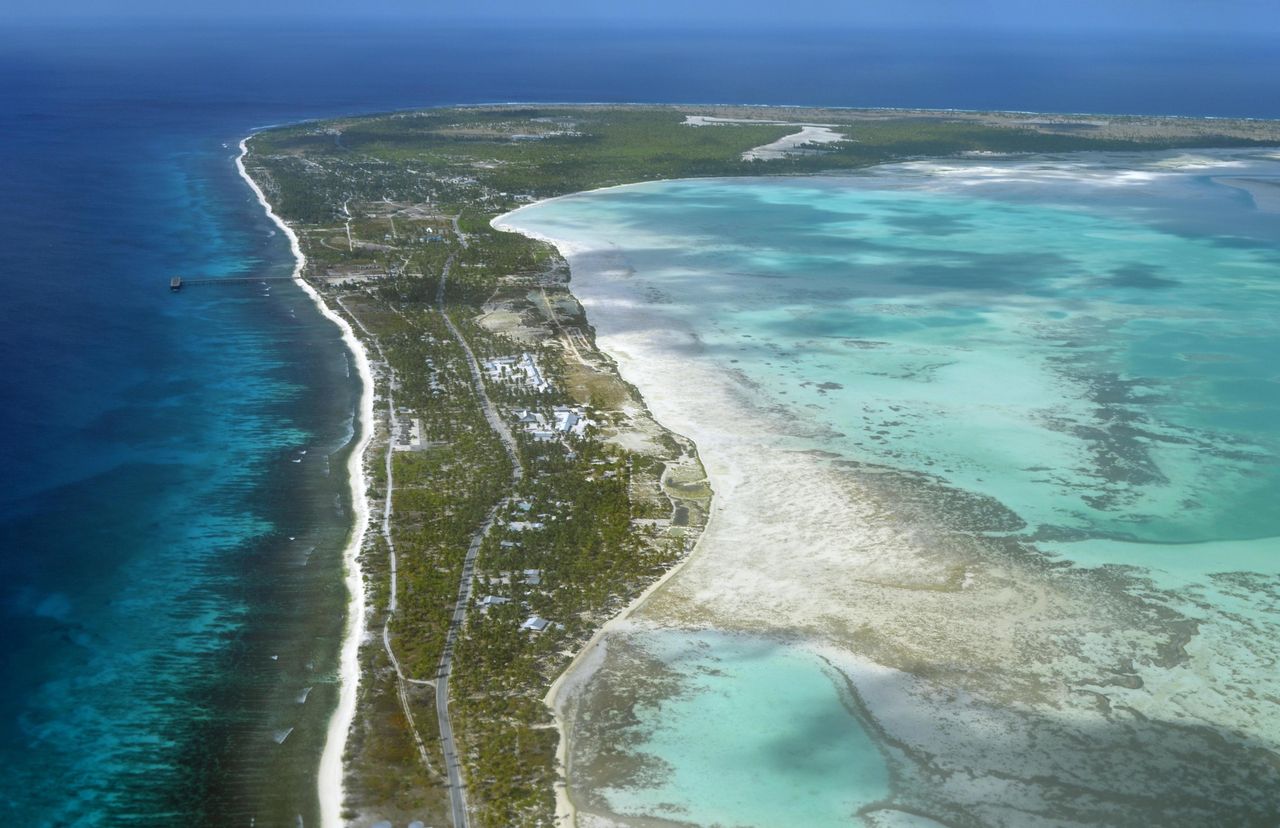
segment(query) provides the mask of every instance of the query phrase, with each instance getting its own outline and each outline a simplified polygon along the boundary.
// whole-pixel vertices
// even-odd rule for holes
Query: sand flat
[[[508,227],[558,240],[599,340],[665,425],[695,440],[716,493],[711,520],[694,556],[632,613],[632,627],[765,635],[820,656],[846,678],[862,724],[875,735],[893,778],[893,806],[938,819],[1014,825],[1111,824],[1141,819],[1190,823],[1211,813],[1249,818],[1272,806],[1259,782],[1273,774],[1278,719],[1267,701],[1278,689],[1264,662],[1276,655],[1277,618],[1262,597],[1274,577],[1261,571],[1221,581],[1151,587],[1120,549],[1088,566],[1055,562],[1062,549],[1036,549],[1033,529],[1018,514],[1097,528],[1146,509],[1168,509],[1169,526],[1151,525],[1151,535],[1214,531],[1215,511],[1235,508],[1230,497],[1175,509],[1178,487],[1195,491],[1253,466],[1235,438],[1200,428],[1191,450],[1176,419],[1143,426],[1176,439],[1137,448],[1085,425],[1139,409],[1129,402],[1099,403],[1097,381],[1052,359],[994,360],[983,376],[956,368],[1017,341],[1058,349],[1068,329],[1096,331],[1095,314],[1146,330],[1148,292],[1184,283],[1143,270],[1121,271],[1106,305],[1044,296],[1078,289],[1071,265],[997,315],[956,310],[1004,296],[988,262],[972,271],[989,282],[974,296],[949,292],[938,306],[896,299],[860,316],[833,316],[841,283],[830,248],[850,227],[847,221],[799,271],[787,270],[785,243],[753,232],[747,214],[682,214],[684,202],[705,206],[756,187],[775,227],[787,210],[806,210],[817,198],[830,214],[841,187],[744,182],[642,184],[643,205],[626,206],[627,188],[583,197],[599,229],[587,228],[569,202],[539,218],[537,205],[503,219]],[[881,210],[921,256],[1006,220],[1021,229],[1006,238],[1031,239],[1038,223],[1064,230],[1063,259],[1088,235],[1104,239],[1086,250],[1091,267],[1157,249],[1199,271],[1216,256],[1225,272],[1252,273],[1249,257],[1141,226],[998,206],[979,223],[968,216],[986,203],[860,200],[850,216]],[[927,186],[1014,189],[1057,182],[1108,193],[1178,185],[1161,167],[1068,169],[1042,162],[998,169],[983,161],[968,179],[958,164]],[[605,697],[624,710],[660,703],[669,686],[642,681],[608,653],[574,682],[581,712]],[[569,721],[570,751],[585,750],[569,784],[576,798],[593,798],[584,781],[623,760],[593,750],[611,732],[585,714]],[[808,340],[788,333],[796,323],[846,326],[852,317],[876,331]],[[835,274],[812,279],[766,311],[779,283],[816,263]],[[898,256],[879,242],[873,257],[855,245],[854,261],[879,267]],[[1174,477],[1162,480],[1116,463],[1145,463],[1146,452]],[[944,310],[961,322],[920,337],[922,321]],[[849,401],[883,407],[884,421],[859,423]],[[721,233],[728,225],[753,239],[740,251]],[[1217,321],[1184,317],[1170,323],[1214,331]],[[934,441],[933,432],[967,435],[956,446]],[[1056,455],[1029,456],[1054,434]],[[597,797],[585,812],[616,820]],[[865,220],[856,238],[882,238]],[[930,453],[947,459],[936,472],[927,472]],[[947,234],[904,236],[901,226]],[[795,223],[810,244],[817,225]],[[1083,500],[1100,486],[1112,500]],[[1009,264],[1009,279],[1025,271],[1021,260]],[[1050,329],[1072,307],[1080,316]],[[907,208],[940,213],[903,218]],[[1020,427],[1027,438],[1001,446]],[[660,211],[655,191],[672,200]]]

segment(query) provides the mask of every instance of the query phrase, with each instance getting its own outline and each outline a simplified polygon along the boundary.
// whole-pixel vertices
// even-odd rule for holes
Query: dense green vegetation
[[[478,403],[464,354],[444,323],[448,312],[479,359],[531,353],[552,385],[545,391],[510,382],[490,382],[487,392],[510,422],[519,408],[550,416],[553,405],[590,403],[596,422],[615,421],[621,381],[591,385],[555,336],[523,343],[476,322],[487,302],[505,296],[527,317],[551,312],[544,290],[563,263],[549,246],[490,228],[492,217],[530,200],[594,187],[671,177],[806,173],[861,167],[889,160],[972,151],[1025,152],[1161,147],[1161,139],[1133,140],[1047,132],[1011,121],[996,126],[959,118],[821,113],[850,139],[806,154],[771,161],[742,161],[742,152],[796,131],[783,124],[682,125],[688,107],[500,107],[437,110],[297,125],[263,132],[250,140],[249,168],[281,215],[298,229],[308,258],[307,277],[372,335],[371,350],[386,357],[379,394],[393,393],[401,422],[418,421],[425,445],[393,454],[395,489],[392,537],[399,554],[399,605],[389,630],[405,675],[422,683],[435,676],[467,548],[493,506],[507,496],[512,501],[480,548],[473,603],[455,653],[451,701],[466,768],[470,804],[476,825],[551,825],[557,735],[542,699],[549,685],[596,628],[687,552],[693,534],[661,526],[676,505],[658,480],[685,449],[669,434],[662,439],[665,455],[634,455],[603,439],[597,431],[542,441],[516,428],[525,477],[513,493],[510,462]],[[397,691],[398,682],[379,638],[362,649],[366,675],[348,758],[353,780],[348,815],[447,822],[431,685],[400,686],[429,754],[422,763]],[[389,592],[388,546],[373,532],[363,557],[378,630],[386,617]],[[369,462],[374,499],[386,497],[385,454],[374,452]],[[552,622],[540,633],[521,628],[532,615]],[[537,286],[548,310],[523,299]],[[1244,139],[1218,136],[1200,143],[1233,144]],[[705,500],[705,483],[686,486]],[[570,388],[596,389],[573,400]],[[436,300],[447,268],[442,307]]]
[[[794,126],[767,124],[728,124],[699,127],[682,126],[686,112],[704,111],[705,107],[502,107],[435,110],[294,126],[265,132],[254,139],[255,152],[281,155],[271,170],[281,188],[280,203],[287,214],[308,223],[336,219],[347,196],[436,203],[447,213],[463,212],[466,231],[476,230],[484,217],[514,207],[516,195],[540,198],[591,188],[660,178],[805,173],[863,167],[896,159],[972,152],[1048,152],[1188,146],[1186,137],[1116,138],[1113,132],[1046,132],[1009,117],[996,125],[954,118],[825,111],[820,116],[850,139],[827,147],[822,152],[764,162],[740,160],[741,152],[796,131]],[[1205,135],[1191,143],[1206,146],[1234,146],[1252,142],[1232,135]],[[767,109],[750,117],[771,117]]]

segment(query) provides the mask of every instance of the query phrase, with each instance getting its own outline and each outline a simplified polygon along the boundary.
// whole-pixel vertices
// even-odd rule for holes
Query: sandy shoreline
[[[596,330],[598,347],[614,359],[624,380],[640,390],[656,421],[694,441],[717,499],[696,551],[598,632],[546,695],[562,737],[558,755],[566,773],[573,758],[566,737],[575,727],[573,699],[609,659],[608,634],[636,625],[775,634],[801,640],[846,677],[893,762],[897,790],[892,804],[876,808],[877,826],[905,810],[945,821],[980,812],[989,824],[1057,824],[1067,797],[1118,797],[1111,816],[1130,814],[1122,799],[1180,795],[1202,804],[1244,789],[1228,771],[1172,781],[1149,756],[1203,754],[1210,765],[1224,769],[1246,765],[1246,748],[1217,736],[1243,722],[1206,702],[1223,683],[1195,641],[1182,645],[1176,616],[1156,614],[1105,573],[1046,570],[1036,555],[956,533],[901,497],[912,493],[840,464],[841,456],[818,453],[801,417],[782,417],[730,366],[703,359],[699,337],[648,296],[643,274],[633,273],[611,238],[574,235],[570,242],[520,226],[519,214],[546,201],[504,214],[492,225],[553,244],[569,260],[575,294]],[[556,799],[565,824],[596,824],[600,818],[560,788]],[[1164,660],[1160,653],[1183,646],[1190,658]]]
[[[251,188],[268,217],[288,237],[295,262],[292,277],[311,299],[321,314],[341,329],[343,341],[354,357],[362,388],[357,412],[358,440],[348,458],[347,471],[355,520],[343,557],[346,568],[346,585],[351,597],[346,628],[340,655],[340,691],[338,704],[331,717],[320,762],[317,783],[322,827],[342,825],[341,811],[343,796],[343,755],[349,730],[354,717],[360,673],[358,659],[359,644],[364,630],[365,594],[359,556],[369,524],[368,483],[364,470],[364,457],[373,433],[373,406],[374,386],[367,352],[347,321],[328,307],[318,292],[301,277],[306,260],[295,232],[275,213],[262,190],[247,172],[244,162],[248,152],[246,138],[240,141],[236,165],[240,175]]]
[[[798,127],[799,131],[787,135],[767,144],[746,150],[740,156],[743,161],[776,160],[802,152],[806,146],[828,144],[848,140],[843,133],[835,131],[836,124],[781,120],[763,120],[743,118],[727,118],[691,115],[687,115],[683,125],[694,127],[712,127],[722,124],[750,124],[791,126]]]
[[[626,626],[635,612],[641,608],[651,595],[662,587],[674,576],[697,554],[701,540],[701,535],[689,554],[639,595],[619,613],[608,621],[593,635],[549,688],[544,701],[551,710],[559,737],[556,758],[567,779],[569,768],[567,705],[582,686],[590,679],[603,663],[606,637]],[[556,824],[565,828],[576,828],[578,815],[566,783],[556,784]]]
[[[550,688],[544,700],[551,709],[560,738],[556,757],[567,780],[572,771],[569,735],[575,698],[606,662],[609,636],[636,627],[663,626],[673,618],[660,619],[646,609],[655,597],[671,586],[675,577],[703,567],[700,553],[716,533],[728,494],[742,484],[742,472],[723,463],[725,442],[697,426],[695,420],[677,415],[682,402],[678,394],[664,394],[661,384],[654,383],[645,366],[661,373],[666,362],[652,354],[641,355],[643,348],[631,338],[611,333],[600,321],[611,313],[624,315],[629,321],[644,316],[643,306],[631,305],[607,288],[594,287],[601,296],[585,297],[581,281],[608,279],[621,269],[610,251],[589,248],[518,225],[517,214],[551,202],[583,195],[576,192],[523,206],[491,221],[496,229],[518,233],[554,246],[571,265],[571,288],[596,330],[599,348],[614,359],[623,378],[640,390],[656,421],[694,442],[714,495],[707,523],[693,550],[598,630]],[[612,823],[594,812],[586,822],[569,793],[568,781],[555,787],[557,823],[562,828],[596,828]],[[695,385],[706,389],[717,384],[711,376],[704,376]],[[636,186],[631,184],[599,188],[585,192],[597,192]],[[681,336],[689,332],[669,329],[665,333]],[[599,303],[616,305],[605,312]],[[695,623],[699,627],[715,628],[711,625]],[[626,330],[627,323],[613,327]]]
[[[697,555],[706,533],[704,528],[693,548],[685,557],[637,596],[620,612],[605,623],[582,647],[571,662],[550,686],[543,700],[551,710],[559,738],[556,756],[560,768],[567,778],[569,767],[567,705],[578,691],[594,674],[603,662],[606,637],[627,625],[633,614],[643,606],[651,596],[681,571]],[[490,223],[495,229],[519,234],[553,245],[567,261],[579,252],[565,240],[548,237],[510,223],[508,219],[525,209],[581,194],[575,193],[541,200],[494,218]],[[578,810],[569,794],[567,783],[556,784],[556,824],[564,828],[575,828],[578,823]],[[633,186],[625,184],[584,191],[593,192]],[[715,498],[713,494],[712,507],[714,511]],[[618,354],[609,354],[616,359]]]

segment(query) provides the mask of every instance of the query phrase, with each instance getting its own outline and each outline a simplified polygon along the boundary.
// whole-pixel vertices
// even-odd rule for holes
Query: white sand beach
[[[718,124],[751,124],[795,126],[801,128],[796,132],[785,136],[767,144],[747,150],[740,155],[743,161],[774,160],[798,153],[807,145],[823,145],[848,140],[846,135],[832,128],[836,125],[757,119],[737,119],[690,115],[685,118],[684,125],[695,127],[712,127]]]
[[[266,214],[288,238],[295,261],[292,277],[312,300],[323,316],[339,327],[345,344],[353,355],[362,388],[358,408],[358,441],[349,455],[347,468],[354,520],[347,546],[343,553],[346,569],[346,585],[350,596],[347,623],[340,656],[340,691],[338,704],[330,720],[318,773],[318,789],[322,827],[333,828],[342,824],[341,810],[343,798],[343,754],[355,711],[360,673],[358,661],[358,650],[365,626],[366,601],[359,556],[369,524],[368,483],[364,469],[365,454],[373,434],[374,383],[366,350],[346,320],[327,306],[320,295],[301,276],[306,261],[296,234],[272,209],[262,190],[246,171],[244,162],[247,152],[247,138],[240,142],[240,153],[236,161],[239,173],[253,191]]]
[[[1158,764],[1142,760],[1151,750],[1215,752],[1219,763],[1235,748],[1184,726],[1202,722],[1243,732],[1268,716],[1257,704],[1234,710],[1223,704],[1231,677],[1216,674],[1207,660],[1164,664],[1152,660],[1174,633],[1101,577],[1055,578],[1037,561],[959,542],[945,526],[901,518],[892,491],[849,472],[839,457],[809,450],[812,424],[764,402],[746,377],[704,356],[696,332],[679,327],[610,245],[553,240],[521,226],[520,209],[494,220],[494,226],[556,243],[571,265],[574,291],[596,329],[598,345],[617,361],[621,375],[640,390],[658,422],[695,441],[715,495],[710,521],[693,554],[598,634],[548,694],[562,732],[561,760],[572,761],[572,695],[582,692],[606,656],[610,634],[635,624],[780,636],[818,654],[849,679],[894,764],[898,787],[925,791],[906,804],[939,815],[981,812],[989,824],[1062,825],[1076,822],[1049,819],[1060,779],[1105,796],[1139,797],[1164,784]],[[575,803],[560,789],[558,813],[572,825]],[[1107,698],[1134,713],[1116,718]],[[596,824],[601,815],[584,814],[577,824]]]
[[[746,151],[741,155],[743,161],[768,160],[782,158],[799,152],[807,145],[836,143],[848,139],[842,134],[824,126],[804,126],[798,132],[785,136],[770,143]]]

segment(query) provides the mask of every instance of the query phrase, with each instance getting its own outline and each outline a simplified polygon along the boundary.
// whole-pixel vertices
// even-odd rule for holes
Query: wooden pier
[[[278,282],[295,280],[291,276],[253,277],[237,277],[215,278],[189,279],[175,275],[169,282],[170,291],[177,292],[186,287],[193,286],[223,285]]]

